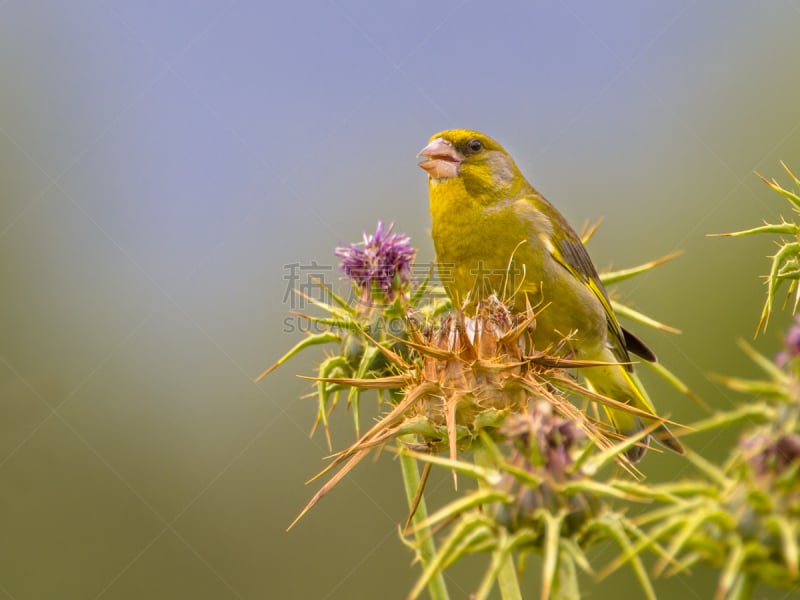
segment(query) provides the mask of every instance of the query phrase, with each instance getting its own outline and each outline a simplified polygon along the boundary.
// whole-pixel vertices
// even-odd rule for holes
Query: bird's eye
[[[483,146],[481,142],[477,139],[473,139],[468,142],[468,146],[471,151],[473,152],[477,152],[481,150]]]

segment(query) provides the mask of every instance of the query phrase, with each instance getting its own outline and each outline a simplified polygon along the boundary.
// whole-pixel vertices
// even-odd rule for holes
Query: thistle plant
[[[793,358],[798,335],[796,324],[787,335],[787,349],[777,357],[777,365],[745,345],[746,350],[765,371],[765,379],[751,380],[725,377],[719,378],[731,388],[754,395],[753,400],[733,411],[720,412],[692,426],[693,433],[746,425],[737,444],[732,447],[722,465],[713,465],[697,454],[689,453],[689,459],[697,469],[697,476],[672,489],[662,505],[635,519],[636,525],[644,531],[647,543],[664,544],[654,573],[668,575],[687,571],[698,562],[720,569],[720,573],[715,600],[742,600],[752,598],[758,582],[780,589],[797,589],[800,585],[800,389],[800,363]]]
[[[739,443],[732,447],[723,465],[713,465],[697,454],[688,455],[701,476],[687,488],[691,493],[676,492],[666,507],[656,509],[638,519],[638,525],[647,531],[648,540],[665,544],[665,552],[656,567],[656,574],[684,572],[696,563],[705,563],[721,569],[715,600],[752,598],[758,582],[777,588],[797,590],[800,586],[800,359],[800,325],[796,321],[785,336],[785,348],[772,361],[742,342],[744,350],[764,372],[763,378],[750,380],[733,377],[718,377],[724,384],[751,397],[741,408],[718,413],[692,426],[694,432],[742,426]],[[758,228],[722,235],[739,236],[769,233],[781,235],[767,278],[767,296],[756,332],[766,329],[776,295],[783,282],[788,282],[787,297],[794,294],[793,313],[798,306],[800,270],[800,226],[783,218],[780,224],[766,223]],[[762,177],[765,183],[789,201],[793,212],[800,213],[800,195]],[[796,186],[800,181],[783,165]]]
[[[356,441],[336,453],[327,467],[314,478],[329,477],[297,517],[311,509],[370,453],[391,443],[398,453],[409,506],[404,538],[421,563],[422,574],[411,598],[426,588],[432,599],[448,597],[441,572],[458,559],[473,552],[490,553],[491,559],[477,597],[487,598],[496,583],[505,599],[522,597],[518,576],[529,552],[543,555],[542,597],[571,598],[578,593],[577,571],[595,572],[585,550],[604,540],[612,540],[620,550],[618,565],[607,565],[606,572],[629,563],[648,598],[655,598],[649,577],[635,548],[647,548],[635,523],[625,516],[629,503],[653,501],[654,495],[635,480],[641,475],[625,455],[664,421],[584,387],[575,374],[598,363],[550,355],[533,347],[537,313],[531,306],[525,313],[513,313],[495,296],[482,301],[468,314],[449,303],[441,289],[431,285],[430,272],[420,282],[411,277],[415,253],[408,238],[379,223],[375,235],[365,235],[362,242],[335,249],[353,293],[349,300],[329,289],[330,303],[307,298],[323,315],[300,315],[323,329],[303,339],[261,377],[309,346],[327,344],[337,349],[321,361],[314,382],[318,404],[315,426],[322,424],[329,440],[327,417],[345,395],[355,417]],[[423,487],[430,469],[437,466],[452,472],[457,497],[428,517]],[[623,439],[599,417],[598,405],[651,417],[652,425],[635,437]],[[357,410],[360,396],[375,389],[384,414],[362,434]],[[673,257],[669,256],[637,267],[601,275],[606,286],[642,273]],[[663,329],[671,329],[615,301],[618,313]],[[687,388],[660,364],[656,371],[683,392]],[[463,480],[473,480],[477,487],[464,489]],[[435,541],[449,530],[439,550]],[[583,237],[587,242],[595,229],[589,229]]]
[[[792,311],[796,312],[800,298],[800,241],[800,225],[793,221],[782,218],[780,223],[767,223],[751,229],[716,235],[738,237],[760,234],[776,234],[780,236],[777,242],[778,250],[771,258],[770,272],[766,278],[767,292],[765,303],[761,313],[757,330],[766,330],[776,295],[784,282],[788,283],[787,300],[794,295]],[[769,180],[759,175],[762,181],[773,190],[788,200],[793,213],[800,214],[800,181],[785,164],[780,162],[798,190],[794,192],[783,187],[775,180]]]

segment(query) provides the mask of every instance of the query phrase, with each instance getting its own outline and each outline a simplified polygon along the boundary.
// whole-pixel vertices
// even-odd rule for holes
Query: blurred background
[[[736,344],[754,337],[772,240],[707,238],[705,234],[747,228],[789,212],[786,203],[758,180],[753,171],[789,184],[778,160],[800,172],[800,1],[634,2],[332,2],[133,2],[0,0],[0,497],[0,598],[402,598],[419,572],[396,530],[406,515],[398,466],[389,453],[358,468],[288,534],[284,530],[317,487],[303,483],[324,465],[325,437],[308,438],[316,407],[298,373],[312,374],[324,353],[312,350],[256,385],[253,378],[303,336],[291,316],[292,265],[324,267],[329,282],[340,284],[333,247],[358,239],[381,219],[410,234],[423,263],[432,261],[426,180],[414,157],[432,133],[455,126],[483,130],[507,146],[531,181],[576,225],[605,218],[589,249],[599,267],[626,267],[681,249],[684,256],[618,289],[623,300],[684,332],[679,336],[633,327],[712,407],[729,408],[744,400],[708,378],[711,372],[754,377],[758,372]],[[663,597],[709,598],[716,573],[700,570],[692,577],[658,582]],[[705,414],[690,401],[649,378],[659,409],[689,422]],[[641,467],[653,480],[679,477],[687,467],[681,458],[650,452]],[[479,557],[447,574],[454,597],[466,598],[485,563]],[[753,344],[769,356],[779,351],[789,317],[784,310]],[[694,449],[721,457],[736,437],[735,433],[687,439]],[[628,572],[591,588],[591,598],[609,598],[634,589]],[[335,448],[353,440],[351,416],[338,410],[332,421]],[[431,481],[432,502],[448,491],[448,477]],[[530,566],[526,586],[536,585],[537,567]],[[791,597],[765,588],[760,598]]]

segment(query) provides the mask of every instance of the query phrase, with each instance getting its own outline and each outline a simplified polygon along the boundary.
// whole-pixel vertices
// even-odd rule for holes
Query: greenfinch
[[[580,238],[559,211],[527,181],[511,156],[493,139],[474,131],[458,129],[436,133],[419,153],[420,167],[428,173],[432,234],[440,277],[455,306],[471,305],[493,293],[510,302],[514,310],[521,312],[529,305],[537,307],[534,343],[539,348],[581,360],[596,361],[607,364],[582,369],[591,390],[654,415],[655,411],[645,392],[633,375],[630,352],[650,361],[656,361],[655,355],[642,341],[620,326],[594,265]],[[647,420],[626,411],[605,406],[605,410],[614,428],[622,435],[629,436],[641,431]],[[654,430],[654,437],[671,450],[684,454],[684,449],[662,422]],[[636,463],[647,450],[647,438],[627,451],[628,458]]]

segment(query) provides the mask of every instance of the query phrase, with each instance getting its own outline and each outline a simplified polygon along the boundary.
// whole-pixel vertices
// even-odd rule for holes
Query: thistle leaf
[[[559,556],[560,538],[562,524],[566,515],[565,511],[560,511],[554,516],[545,510],[536,511],[544,523],[545,537],[543,550],[542,582],[540,598],[546,600],[550,598],[550,593],[555,579]]]
[[[654,328],[671,333],[678,334],[682,332],[678,329],[662,323],[648,316],[614,300],[611,300],[611,304],[612,308],[617,315],[621,317],[628,318],[632,320]]]
[[[464,553],[459,548],[463,540],[473,538],[486,532],[491,533],[491,527],[484,519],[475,518],[461,520],[453,529],[432,560],[427,566],[409,594],[408,599],[413,600],[417,599],[433,577],[444,570],[447,564],[451,562]]]
[[[632,545],[625,530],[616,520],[606,519],[604,522],[605,529],[616,542],[622,552],[622,556],[619,563],[620,566],[626,562],[630,562],[632,568],[644,592],[645,596],[648,600],[656,600],[656,596],[649,577],[641,561],[638,549]]]
[[[800,234],[800,226],[791,222],[783,221],[779,224],[772,224],[766,223],[762,226],[756,227],[751,229],[734,232],[730,232],[714,234],[706,234],[710,237],[740,237],[763,233],[787,235],[796,235]]]
[[[773,179],[772,181],[768,180],[764,177],[757,173],[755,174],[768,186],[775,191],[783,196],[792,204],[795,209],[800,210],[800,196],[784,188]],[[793,174],[788,169],[785,164],[782,164],[784,168],[796,182],[797,181]]]
[[[710,406],[698,396],[680,379],[668,369],[663,364],[659,362],[642,361],[642,363],[660,376],[675,389],[682,394],[687,396],[696,404],[710,413],[711,410]]]
[[[784,279],[780,275],[781,269],[786,261],[800,255],[800,242],[786,242],[781,245],[779,250],[772,258],[772,264],[770,273],[767,279],[767,298],[756,330],[756,334],[760,331],[766,332],[769,319],[771,315],[771,310],[777,290]]]
[[[468,462],[459,460],[454,460],[433,454],[421,453],[408,450],[406,452],[416,459],[421,461],[452,470],[475,479],[480,482],[491,484],[496,482],[499,477],[496,471],[472,464]]]
[[[783,558],[787,569],[792,577],[796,579],[800,577],[800,551],[798,548],[798,534],[796,530],[796,525],[781,515],[773,514],[767,519],[767,525],[779,534],[781,542]]]
[[[683,251],[676,251],[659,258],[637,266],[625,269],[600,273],[599,277],[604,286],[608,286],[633,277],[651,270],[658,266],[674,259],[681,255]]]
[[[731,547],[729,551],[719,580],[719,584],[715,596],[715,600],[724,600],[728,593],[734,586],[739,578],[748,577],[741,569],[745,559],[745,554],[741,540],[737,537],[733,537],[730,543]]]
[[[270,367],[261,373],[254,381],[258,382],[302,350],[311,346],[337,342],[341,342],[341,336],[332,332],[323,332],[318,334],[309,335],[298,343]]]

